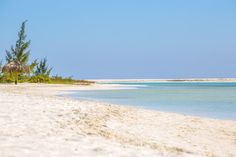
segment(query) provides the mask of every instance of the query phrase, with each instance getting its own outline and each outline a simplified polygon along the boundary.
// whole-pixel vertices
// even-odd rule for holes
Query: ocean
[[[133,106],[141,108],[150,109],[169,112],[179,113],[189,115],[205,117],[232,120],[236,120],[236,83],[224,82],[167,82],[161,83],[153,82],[145,83],[133,82],[125,83],[119,82],[113,84],[118,84],[127,85],[133,88],[128,89],[108,90],[78,91],[69,95],[74,98],[79,99],[94,100],[107,102],[117,104]]]

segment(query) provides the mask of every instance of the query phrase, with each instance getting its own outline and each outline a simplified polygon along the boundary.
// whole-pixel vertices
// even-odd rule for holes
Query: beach
[[[75,100],[61,95],[78,90],[100,90],[124,88],[118,85],[106,85],[96,84],[87,86],[73,85],[32,84],[31,84],[26,83],[18,85],[0,84],[0,154],[1,157],[17,157],[21,156],[28,157],[48,157],[54,156],[58,157],[71,156],[129,156],[127,157],[155,156],[236,156],[236,121],[205,118],[165,112],[130,107],[95,101],[81,100]]]

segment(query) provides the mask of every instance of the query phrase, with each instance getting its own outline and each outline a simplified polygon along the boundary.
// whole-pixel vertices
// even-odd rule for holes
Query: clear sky
[[[0,58],[5,59],[5,49],[9,49],[11,45],[15,43],[21,22],[27,19],[27,32],[28,38],[32,40],[31,47],[31,58],[40,58],[47,57],[51,66],[53,66],[53,73],[76,78],[86,79],[91,78],[182,78],[205,77],[236,77],[236,0],[37,0],[0,0]]]

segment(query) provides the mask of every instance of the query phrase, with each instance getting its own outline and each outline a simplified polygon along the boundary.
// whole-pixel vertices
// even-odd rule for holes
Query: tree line
[[[50,80],[50,74],[53,68],[49,68],[47,64],[47,60],[46,58],[42,59],[38,62],[37,58],[36,60],[35,60],[31,63],[29,63],[30,52],[29,47],[31,42],[30,40],[26,41],[25,26],[27,21],[23,21],[21,25],[20,30],[18,33],[18,38],[15,44],[15,46],[11,46],[10,50],[6,50],[6,63],[3,67],[3,65],[2,61],[0,65],[1,71],[0,78],[0,82],[13,82],[18,83],[18,81],[23,82],[49,82]]]
[[[88,84],[93,83],[93,82],[81,80],[74,80],[70,77],[64,78],[60,76],[54,76],[50,77],[51,72],[52,68],[49,67],[48,62],[46,58],[40,59],[42,60],[35,59],[33,62],[29,63],[30,53],[29,47],[31,42],[30,40],[26,40],[25,26],[27,21],[23,21],[21,25],[20,30],[18,33],[18,38],[14,46],[12,45],[10,49],[11,50],[6,50],[6,55],[5,60],[6,64],[4,66],[2,60],[0,63],[0,83],[9,83],[13,82],[16,84],[19,82],[41,83],[69,83]]]

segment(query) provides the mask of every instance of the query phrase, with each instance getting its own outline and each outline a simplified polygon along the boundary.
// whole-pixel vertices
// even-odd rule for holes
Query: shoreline
[[[73,93],[77,93],[71,91],[64,95],[67,97],[71,98],[75,100],[83,100],[96,102],[103,103],[110,103],[114,105],[122,106],[127,107],[131,107],[137,109],[149,110],[154,111],[158,111],[168,113],[180,114],[181,115],[196,117],[201,118],[205,118],[218,120],[235,121],[236,123],[236,119],[234,117],[230,117],[218,116],[214,115],[209,116],[205,114],[201,114],[201,113],[196,114],[196,112],[187,112],[189,113],[177,111],[171,110],[173,111],[168,110],[164,110],[158,109],[154,107],[140,105],[136,103],[135,105],[130,104],[126,103],[123,104],[118,102],[110,102],[103,99],[98,99],[90,97],[86,98],[86,95],[85,98],[80,99],[75,96],[73,96]],[[112,82],[101,82],[103,83],[98,82],[98,85],[100,85],[100,87],[90,90],[120,90],[133,89],[137,89],[140,87],[145,87],[149,85],[136,85],[135,83],[144,83],[141,81],[142,82],[138,82],[138,80],[134,81],[134,82],[134,84],[124,84],[126,83],[125,81],[123,82],[120,80],[116,80],[119,81],[116,85],[116,81]],[[144,82],[145,83],[149,83],[146,79]],[[223,82],[225,83],[235,83],[233,82]],[[82,89],[78,91],[87,91]],[[204,83],[210,83],[208,82],[201,82]],[[194,81],[194,83],[199,83],[195,81]],[[218,82],[217,80],[217,83],[222,83],[222,82]],[[129,83],[133,83],[133,82],[126,82]],[[170,83],[174,83],[176,82],[172,82]],[[187,83],[189,82],[185,82],[183,83]],[[167,82],[162,82],[165,83]],[[99,88],[102,87],[104,88]]]
[[[85,99],[79,99],[75,98],[72,96],[68,96],[69,93],[69,95],[75,92],[63,92],[59,95],[56,96],[58,96],[66,98],[77,101],[87,101],[92,103],[109,104],[113,106],[122,107],[128,108],[136,110],[143,110],[153,112],[160,112],[170,114],[175,114],[183,116],[187,116],[195,118],[205,119],[212,120],[227,121],[232,122],[236,122],[236,120],[231,119],[217,118],[203,116],[197,115],[188,114],[176,112],[166,111],[156,109],[140,106],[133,105],[129,105],[118,103],[111,103],[106,101],[94,99],[87,98]],[[101,89],[104,90],[111,90],[109,89]],[[111,89],[114,90],[120,90],[118,89]],[[85,90],[81,90],[79,91],[83,91]]]
[[[190,116],[173,113],[163,112],[144,109],[140,109],[133,107],[114,105],[109,103],[90,101],[75,100],[71,98],[58,96],[58,94],[63,94],[67,91],[80,90],[102,90],[114,88],[123,88],[119,86],[102,85],[98,84],[89,86],[67,85],[29,84],[20,84],[19,86],[9,85],[0,85],[0,125],[4,126],[0,131],[0,155],[4,157],[7,156],[30,156],[50,156],[50,153],[57,152],[58,156],[77,156],[82,154],[85,156],[109,156],[107,155],[120,156],[124,155],[133,156],[232,156],[236,156],[236,122],[229,120],[222,120]],[[34,145],[31,145],[33,141]]]
[[[210,120],[223,121],[227,121],[231,122],[236,123],[236,120],[231,119],[217,118],[208,117],[204,116],[194,115],[182,113],[167,111],[157,110],[159,109],[146,108],[142,106],[127,105],[123,104],[116,103],[112,103],[101,100],[91,99],[77,99],[69,96],[69,97],[64,95],[64,94],[60,95],[57,96],[59,96],[67,98],[72,100],[79,101],[85,101],[93,103],[106,104],[110,104],[112,106],[119,107],[123,107],[135,110],[143,110],[149,112],[157,112],[169,114],[173,114],[174,116],[174,114],[182,116],[196,118]],[[81,91],[83,91],[82,89]]]
[[[91,79],[91,81],[94,81],[100,83],[120,83],[118,82],[125,83],[132,82],[136,83],[137,82],[141,83],[158,82],[156,83],[161,82],[198,82],[196,83],[201,82],[220,82],[218,83],[225,82],[236,82],[236,78],[183,78],[181,79]]]

